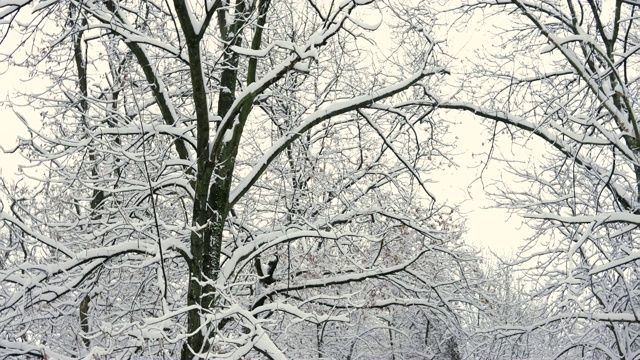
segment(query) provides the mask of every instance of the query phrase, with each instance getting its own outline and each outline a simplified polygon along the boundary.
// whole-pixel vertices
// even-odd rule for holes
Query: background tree
[[[519,262],[529,278],[531,302],[544,305],[547,310],[540,320],[528,326],[499,328],[514,337],[529,333],[550,333],[561,342],[549,347],[552,351],[546,356],[624,359],[636,358],[640,350],[639,336],[638,267],[639,183],[640,168],[639,157],[640,134],[637,121],[638,61],[638,3],[631,1],[513,1],[475,1],[464,7],[465,16],[477,18],[481,12],[504,27],[496,31],[495,45],[484,59],[478,61],[459,92],[451,99],[432,97],[434,103],[444,109],[464,110],[493,121],[494,139],[506,135],[512,141],[526,140],[529,146],[545,150],[540,158],[507,160],[506,167],[525,182],[520,186],[499,185],[494,192],[496,202],[520,212],[525,212],[537,234],[522,249]]]
[[[433,21],[426,8],[419,19],[404,5],[392,2],[354,1],[331,2],[243,1],[29,1],[0,3],[5,36],[19,39],[5,60],[48,82],[46,92],[24,94],[29,109],[38,109],[44,123],[42,128],[14,102],[12,106],[31,134],[16,147],[32,164],[23,173],[38,184],[34,190],[6,183],[3,213],[3,266],[0,272],[0,355],[52,358],[163,356],[186,359],[214,356],[284,358],[284,349],[294,356],[362,356],[455,352],[456,314],[469,280],[464,273],[475,256],[458,241],[460,231],[441,217],[451,212],[435,202],[423,179],[436,166],[431,159],[447,150],[439,140],[444,126],[427,117],[434,107],[421,99],[444,72],[427,32]],[[399,35],[388,44],[381,41],[389,27]],[[408,320],[415,313],[427,318],[426,326]],[[424,344],[416,347],[411,338],[424,332]],[[390,309],[404,312],[388,317]]]

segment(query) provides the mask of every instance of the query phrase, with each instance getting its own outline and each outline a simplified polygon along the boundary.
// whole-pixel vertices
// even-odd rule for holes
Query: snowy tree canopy
[[[455,312],[465,304],[466,290],[478,281],[475,254],[460,242],[460,229],[452,210],[437,203],[426,182],[435,157],[446,155],[447,147],[438,139],[447,127],[429,118],[434,106],[423,101],[424,93],[446,73],[430,30],[433,15],[395,2],[349,1],[327,3],[276,1],[114,1],[1,2],[3,26],[18,44],[6,59],[47,83],[47,91],[22,95],[42,116],[42,128],[15,102],[14,112],[31,134],[17,146],[31,164],[23,170],[30,184],[4,182],[0,326],[0,355],[47,358],[138,357],[198,358],[219,357],[322,357],[433,356],[452,351],[463,330]]]
[[[640,356],[640,300],[638,225],[640,221],[640,133],[637,122],[638,2],[626,0],[492,1],[300,0],[171,0],[0,0],[1,52],[9,71],[24,70],[30,79],[6,103],[12,117],[28,134],[3,151],[24,157],[19,176],[0,177],[0,356],[10,358],[71,359],[122,358],[204,359],[208,358],[463,359],[552,358],[635,359]],[[499,160],[518,182],[494,181],[487,188],[496,204],[524,216],[536,235],[520,240],[520,253],[507,260],[481,260],[477,250],[464,244],[464,213],[439,199],[432,186],[439,169],[453,165],[466,143],[451,143],[450,119],[462,115],[491,129],[487,168]],[[471,31],[476,23],[492,37],[472,56],[465,59],[448,38],[455,32]],[[496,150],[518,143],[533,149],[528,159],[498,155]]]

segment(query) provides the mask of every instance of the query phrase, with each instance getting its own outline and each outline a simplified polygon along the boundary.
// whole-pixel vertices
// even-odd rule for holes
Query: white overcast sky
[[[486,128],[493,124],[466,113],[452,113],[449,120],[454,123],[450,128],[448,142],[456,144],[456,155],[453,159],[460,166],[443,169],[434,180],[438,181],[436,187],[442,201],[461,204],[459,209],[467,219],[466,226],[468,230],[464,237],[469,244],[490,249],[500,255],[509,255],[515,252],[533,232],[523,222],[523,218],[516,214],[510,214],[506,209],[498,208],[484,189],[489,188],[497,180],[510,183],[518,180],[508,173],[504,164],[499,161],[493,160],[485,167],[490,146],[491,131]],[[456,59],[447,65],[452,74],[459,73],[469,68],[473,62],[477,61],[477,52],[490,52],[494,46],[501,46],[494,41],[491,31],[495,26],[506,25],[510,20],[507,14],[484,19],[480,16],[474,16],[471,22],[463,23],[458,22],[456,26],[442,29],[447,34],[441,34],[440,38],[446,41],[447,52]],[[531,148],[536,148],[536,139],[525,139],[518,143],[513,143],[507,137],[501,137],[494,144],[494,156],[498,158],[528,160],[532,155]],[[449,24],[456,15],[450,14],[440,22]],[[447,1],[445,6],[454,6],[454,1]]]

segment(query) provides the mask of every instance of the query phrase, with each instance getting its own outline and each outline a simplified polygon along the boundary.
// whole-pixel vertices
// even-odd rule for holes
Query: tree
[[[14,66],[25,66],[34,77],[48,80],[46,92],[25,94],[27,108],[39,109],[43,128],[14,101],[13,109],[32,135],[8,151],[20,151],[32,164],[23,173],[38,184],[35,188],[5,181],[0,299],[0,355],[64,359],[105,355],[119,357],[158,356],[187,359],[214,356],[284,358],[284,351],[301,356],[363,356],[357,341],[375,342],[392,355],[400,351],[397,335],[413,324],[382,317],[387,308],[412,308],[449,326],[456,318],[466,263],[475,261],[472,252],[460,250],[458,229],[442,226],[438,216],[449,211],[435,202],[422,177],[435,166],[430,160],[445,151],[438,139],[444,128],[427,116],[434,108],[421,98],[444,71],[434,50],[437,43],[427,35],[432,18],[414,18],[407,7],[391,2],[356,1],[295,3],[274,0],[236,1],[42,1],[0,1],[5,47],[18,36],[20,42],[5,58]],[[334,330],[359,318],[358,327],[345,343]],[[382,45],[378,34],[391,26],[400,35],[389,45]],[[453,266],[438,279],[426,272],[444,260]],[[447,347],[453,352],[452,335],[441,329]]]
[[[480,359],[516,359],[549,358],[563,341],[554,335],[550,335],[544,332],[528,332],[522,330],[539,321],[544,317],[547,310],[545,303],[527,297],[529,282],[521,270],[510,262],[517,262],[517,259],[499,259],[494,255],[486,258],[481,268],[476,270],[482,273],[478,278],[482,280],[470,294],[476,296],[477,300],[482,306],[478,307],[469,307],[465,328],[470,335],[464,344],[464,353],[469,357]]]
[[[512,140],[536,138],[537,149],[544,149],[543,162],[512,159],[507,165],[511,172],[525,181],[526,187],[501,185],[494,194],[497,203],[525,212],[537,234],[523,249],[519,263],[530,280],[530,300],[547,307],[543,318],[532,324],[498,329],[515,337],[530,333],[551,333],[557,341],[547,356],[625,359],[637,358],[640,350],[638,258],[638,245],[640,164],[639,160],[640,136],[637,119],[638,74],[636,70],[639,28],[636,18],[640,4],[633,1],[514,1],[480,1],[464,6],[465,16],[478,16],[480,10],[499,19],[507,19],[508,23],[496,36],[492,53],[474,69],[465,87],[451,100],[440,100],[434,94],[433,101],[441,108],[467,111],[494,122],[494,134],[508,133]],[[490,78],[491,86],[483,86]]]

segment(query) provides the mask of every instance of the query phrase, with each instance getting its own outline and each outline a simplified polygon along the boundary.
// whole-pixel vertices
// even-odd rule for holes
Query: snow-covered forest
[[[1,103],[11,116],[2,119],[3,132],[19,126],[24,134],[3,152],[22,156],[20,169],[4,169],[0,178],[0,357],[22,359],[554,359],[640,359],[640,130],[635,114],[640,108],[640,2],[633,0],[458,0],[0,0],[0,61],[7,73],[24,71],[26,86],[19,86]],[[487,127],[484,167],[499,161],[509,174],[502,178],[480,178],[494,204],[522,217],[534,236],[513,240],[518,250],[513,257],[495,258],[466,243],[465,215],[456,204],[442,201],[432,187],[438,169],[452,165],[465,144],[456,142],[452,122],[460,116]],[[481,50],[470,53],[458,42],[480,26],[489,34]],[[509,157],[509,144],[519,144],[529,155]]]

